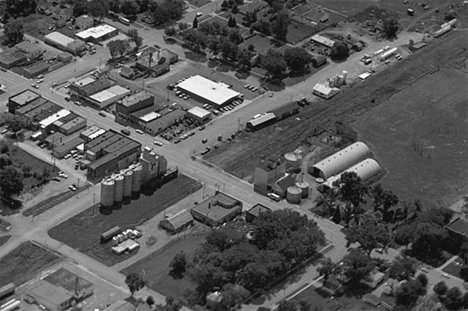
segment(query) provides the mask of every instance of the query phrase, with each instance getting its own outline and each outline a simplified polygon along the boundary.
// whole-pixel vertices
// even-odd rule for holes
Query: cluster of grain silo
[[[309,194],[309,185],[308,183],[303,181],[300,181],[296,183],[296,187],[300,189],[301,191],[301,198],[304,199],[308,198]]]
[[[299,204],[301,201],[302,189],[296,186],[290,186],[289,188],[288,186],[286,198],[289,203],[294,204]]]
[[[286,169],[296,169],[300,168],[301,162],[301,156],[295,153],[287,153],[284,155],[286,162]]]
[[[142,166],[139,164],[132,164],[129,168],[121,171],[109,177],[104,179],[101,184],[101,205],[107,207],[113,206],[114,202],[121,202],[125,198],[131,197],[132,193],[138,193],[141,189],[141,184]]]

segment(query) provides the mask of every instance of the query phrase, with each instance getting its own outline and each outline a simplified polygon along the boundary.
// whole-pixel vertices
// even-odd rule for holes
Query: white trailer
[[[17,300],[16,301],[10,304],[4,308],[1,309],[1,311],[10,311],[15,310],[19,308],[20,308],[21,304],[21,301]]]
[[[396,53],[399,50],[395,47],[394,47],[380,55],[380,59],[382,60],[386,60],[387,59]]]

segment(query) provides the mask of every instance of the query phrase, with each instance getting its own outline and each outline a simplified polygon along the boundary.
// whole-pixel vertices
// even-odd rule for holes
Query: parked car
[[[78,190],[72,185],[71,185],[67,187],[69,188],[69,189],[73,191],[74,191]]]
[[[106,117],[107,116],[105,112],[101,111],[98,113],[98,114],[103,117]]]
[[[162,142],[158,141],[154,141],[154,145],[161,146],[163,145]]]
[[[78,105],[76,106],[81,106],[82,105],[79,101],[75,101],[74,104]]]
[[[135,131],[135,132],[141,135],[144,134],[142,130],[138,129],[136,130]]]

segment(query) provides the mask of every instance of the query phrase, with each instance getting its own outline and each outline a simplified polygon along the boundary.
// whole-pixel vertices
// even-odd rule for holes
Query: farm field
[[[60,257],[56,254],[38,245],[28,241],[28,242],[23,243],[1,259],[0,262],[0,287],[1,287],[11,282],[18,286],[28,281],[36,276],[40,272],[50,267],[59,261]]]
[[[189,262],[198,247],[204,241],[208,233],[198,233],[186,232],[181,237],[172,241],[161,249],[154,252],[150,255],[121,271],[125,275],[131,272],[140,273],[145,270],[145,277],[147,282],[147,286],[156,291],[166,296],[170,295],[176,297],[181,297],[186,289],[192,289],[197,285],[186,276],[179,278],[175,278],[169,275],[169,265],[174,256],[178,253],[183,250]],[[193,229],[188,230],[193,231]]]
[[[200,184],[194,180],[184,175],[179,175],[177,178],[163,185],[157,189],[149,189],[143,190],[139,198],[121,206],[113,209],[101,208],[99,210],[99,205],[91,207],[77,215],[49,230],[49,235],[53,238],[110,266],[129,258],[132,254],[115,255],[111,250],[111,243],[100,244],[100,234],[118,225],[123,229],[134,228],[158,214],[177,202],[201,188]]]
[[[465,39],[465,32],[453,31],[433,42],[429,42],[427,47],[416,52],[407,59],[393,65],[369,79],[355,84],[329,101],[321,100],[303,108],[299,113],[300,119],[289,118],[252,133],[243,132],[232,142],[223,142],[219,148],[212,151],[205,158],[225,170],[241,178],[249,176],[259,164],[269,158],[276,159],[280,158],[284,153],[292,151],[301,145],[309,145],[312,137],[323,130],[330,129],[337,121],[348,123],[355,121],[357,117],[366,118],[365,113],[376,107],[383,106],[388,106],[388,100],[402,91],[406,91],[407,87],[411,84],[416,87],[416,82],[439,66],[441,68],[440,73],[447,71],[454,76],[459,76],[458,70],[464,67],[465,61],[468,56],[468,43]],[[425,180],[434,175],[433,171],[445,169],[440,167],[435,168],[434,164],[425,162],[424,170],[415,175],[399,167],[395,168],[391,164],[401,165],[400,161],[395,159],[390,163],[386,163],[380,159],[382,149],[373,149],[375,145],[371,142],[371,146],[382,166],[386,168],[391,178],[400,178],[400,187],[404,189],[405,185],[413,185]],[[452,118],[457,119],[462,118],[464,111],[451,110],[455,108],[463,110],[464,105],[460,103],[438,108],[443,112],[443,117],[448,118],[451,114],[456,113]],[[380,144],[387,144],[388,149],[394,148],[393,143],[397,146],[403,143],[386,138]],[[451,130],[442,128],[443,132],[440,138],[443,142],[443,136],[455,131],[459,136],[462,131]],[[432,187],[447,188],[442,184],[446,181],[441,180],[432,182]],[[457,173],[458,181],[451,180],[451,184],[461,184],[460,176],[466,175],[466,171]],[[452,97],[460,96],[466,88],[465,83]],[[428,188],[423,194],[433,196],[429,192],[434,188]],[[458,124],[458,129],[466,128],[466,124]],[[452,173],[455,166],[460,167],[460,163],[451,165]],[[414,153],[411,146],[411,138],[404,138],[410,141],[410,152]],[[456,162],[461,158],[462,154],[456,155]],[[449,138],[445,143],[457,138]],[[463,143],[463,137],[457,139]],[[432,88],[428,83],[426,89]],[[426,101],[430,101],[430,97],[426,97]],[[365,138],[357,137],[366,142]],[[432,158],[436,156],[433,150]],[[429,147],[429,140],[425,146]],[[451,69],[441,69],[447,67]]]

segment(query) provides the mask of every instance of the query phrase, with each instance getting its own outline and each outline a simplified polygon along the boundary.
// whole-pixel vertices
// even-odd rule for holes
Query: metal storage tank
[[[142,167],[140,164],[133,166],[133,171],[132,188],[132,192],[139,192],[141,188]]]
[[[129,170],[127,170],[124,175],[124,187],[123,196],[126,197],[130,197],[132,193],[132,187],[133,175],[133,171]]]
[[[287,192],[287,197],[286,197],[288,202],[294,204],[299,204],[301,201],[301,196],[302,190],[296,186],[290,186],[292,187],[288,187]]]
[[[300,167],[301,159],[300,155],[298,155],[295,153],[286,153],[284,157],[285,157],[286,161],[286,169],[292,168],[296,168]]]
[[[112,240],[112,246],[116,246],[120,243],[119,242],[117,237],[113,237]]]
[[[301,190],[301,198],[304,198],[302,199],[308,198],[309,190],[309,184],[307,182],[301,181],[296,183],[296,187],[300,188]]]
[[[121,202],[123,198],[124,181],[124,177],[121,175],[116,175],[114,178],[115,184],[114,197],[114,201],[117,202]]]
[[[101,205],[105,207],[109,207],[113,206],[114,198],[114,188],[115,184],[114,180],[110,179],[106,179],[102,181],[101,186]]]

